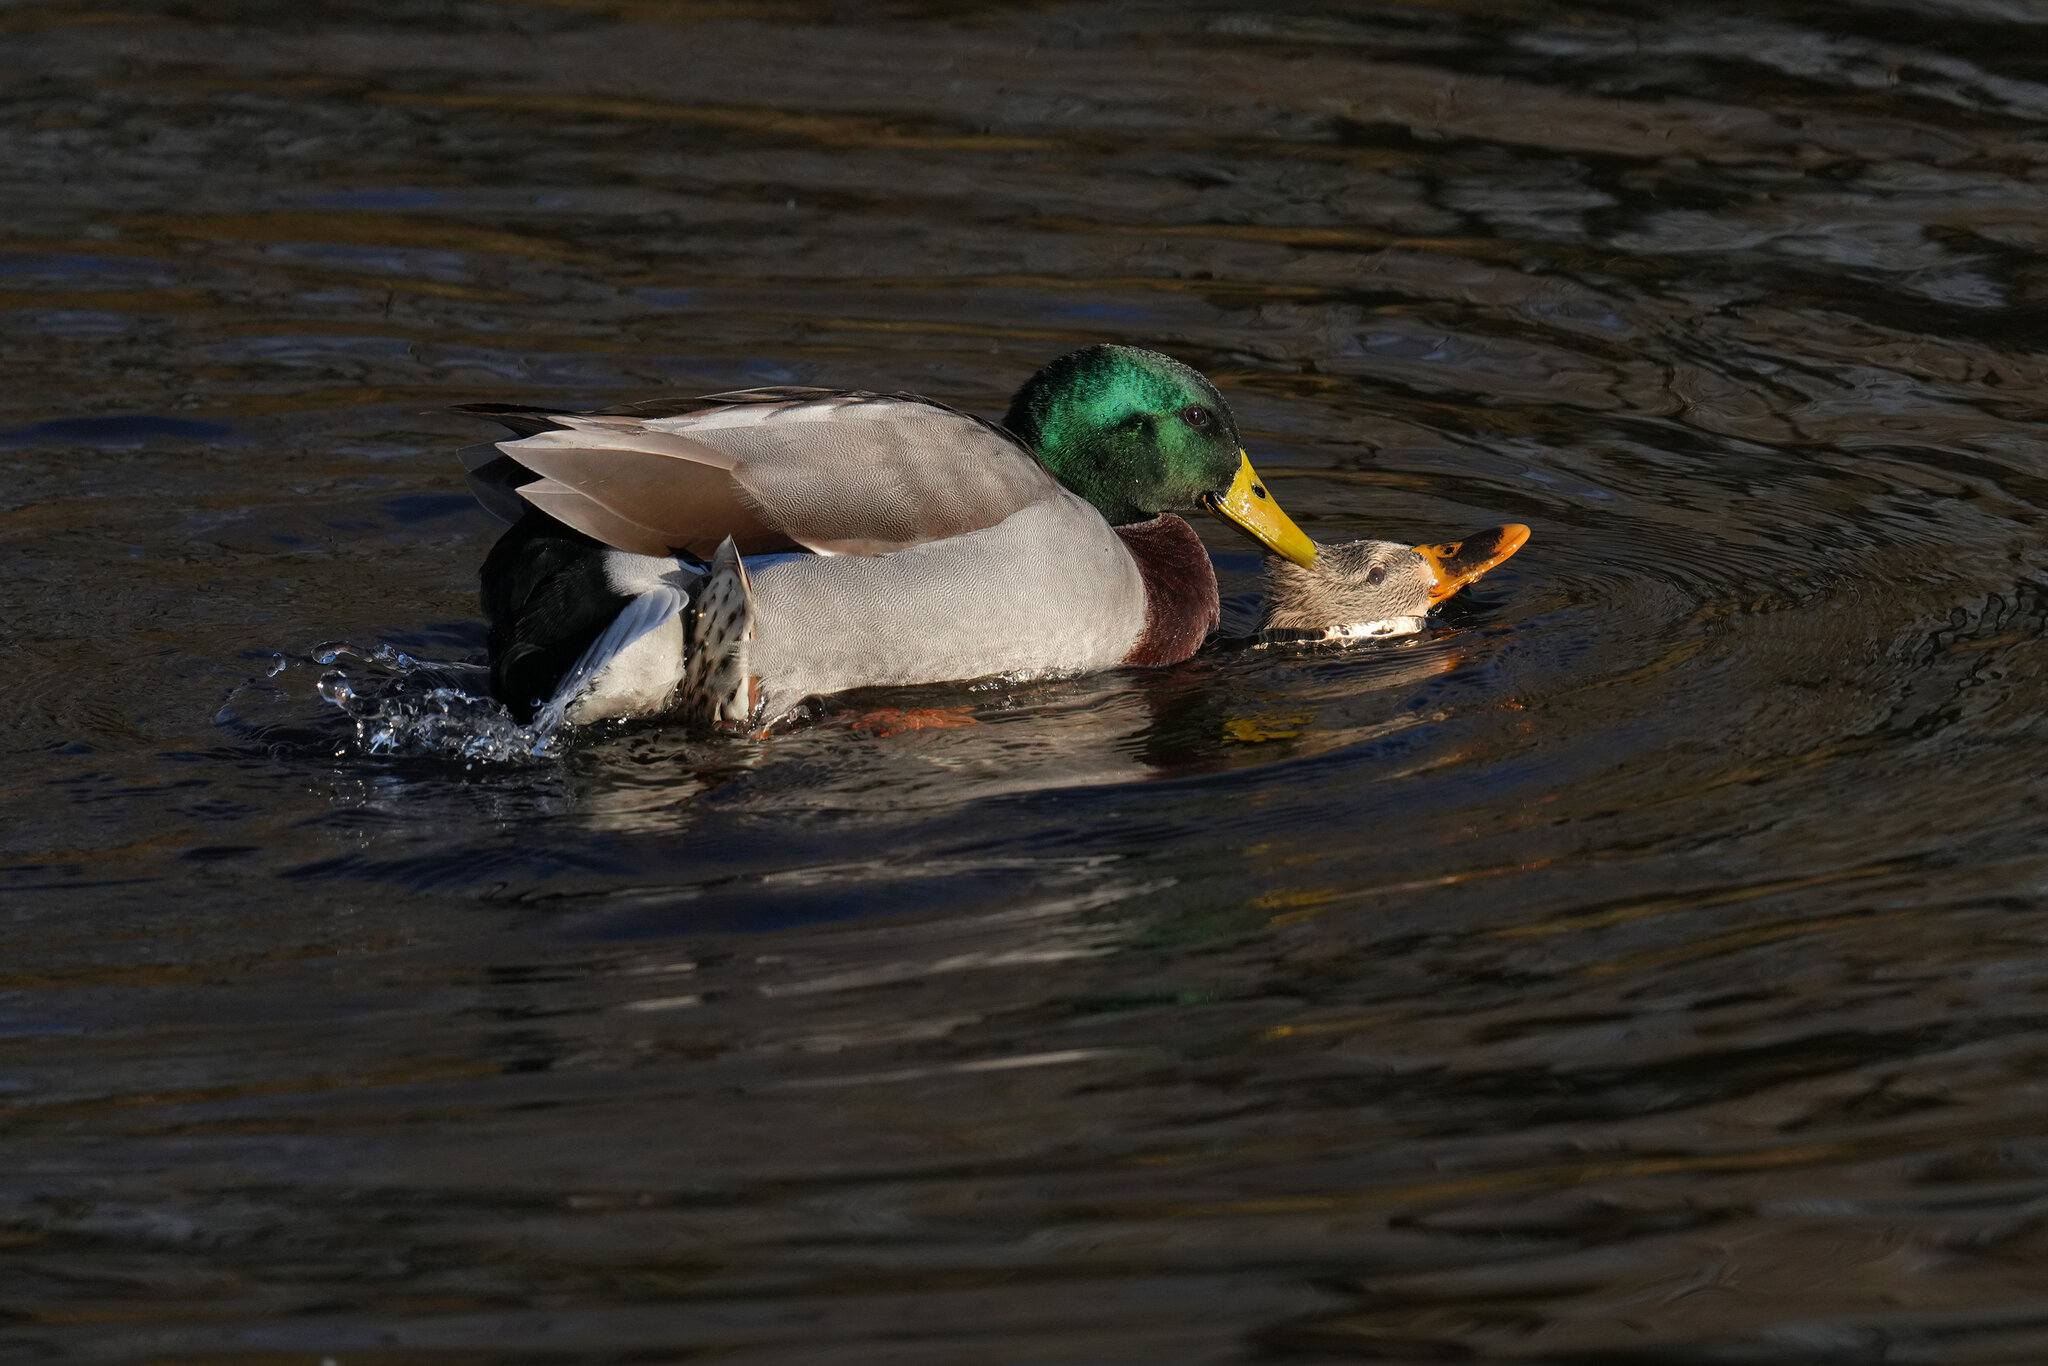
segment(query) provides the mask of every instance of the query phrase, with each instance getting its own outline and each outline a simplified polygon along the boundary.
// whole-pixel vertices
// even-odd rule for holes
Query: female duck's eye
[[[1385,567],[1381,565],[1374,565],[1365,578],[1368,585],[1376,586],[1383,582],[1385,575]]]
[[[1215,414],[1204,406],[1198,404],[1185,407],[1180,415],[1187,425],[1199,432],[1209,432],[1217,426]]]

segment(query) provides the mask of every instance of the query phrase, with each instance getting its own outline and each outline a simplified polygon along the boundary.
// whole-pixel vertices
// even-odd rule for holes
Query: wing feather
[[[508,525],[519,522],[529,506],[519,495],[518,489],[521,484],[531,482],[535,476],[508,458],[500,456],[495,460],[471,470],[465,479],[474,497],[492,517]]]
[[[673,554],[664,533],[618,515],[569,486],[543,478],[520,485],[516,491],[519,497],[561,523],[610,546],[643,555],[666,556]]]
[[[729,454],[672,433],[577,418],[570,425],[499,445],[506,455],[551,484],[537,499],[530,484],[518,489],[521,496],[574,527],[618,547],[644,554],[666,555],[681,552],[706,560],[721,541],[731,536],[746,554],[798,548],[787,535],[763,522],[732,477],[738,461]],[[637,542],[631,545],[596,527],[613,520],[639,529]],[[574,498],[589,503],[595,511],[574,505]]]
[[[615,546],[645,554],[688,553],[703,560],[729,535],[746,555],[800,547],[823,553],[873,555],[985,529],[1058,492],[1058,486],[1017,438],[988,422],[917,397],[783,388],[648,403],[583,415],[524,408],[487,411],[524,435],[496,447],[539,480],[510,486],[518,496],[574,528]]]
[[[777,405],[728,408],[650,423],[737,456],[734,477],[767,522],[813,550],[847,554],[879,554],[994,526],[1024,506],[1053,495],[1059,487],[1015,439],[978,419],[921,400],[833,395]]]

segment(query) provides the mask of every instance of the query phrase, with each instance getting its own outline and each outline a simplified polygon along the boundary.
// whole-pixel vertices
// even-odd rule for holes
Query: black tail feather
[[[482,567],[482,608],[487,621],[491,688],[521,723],[529,722],[593,641],[632,599],[613,588],[605,572],[606,545],[531,509],[496,542]]]

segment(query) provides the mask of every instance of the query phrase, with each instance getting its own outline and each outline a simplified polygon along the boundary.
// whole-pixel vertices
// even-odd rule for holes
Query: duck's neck
[[[1116,527],[1116,533],[1136,561],[1145,590],[1146,612],[1144,631],[1122,663],[1134,667],[1156,667],[1178,663],[1194,655],[1208,634],[1221,623],[1217,581],[1205,546],[1188,522],[1169,512],[1141,522]]]
[[[1093,505],[1113,527],[1148,521],[1166,504],[1159,496],[1157,471],[1148,470],[1142,453],[1134,449],[1135,440],[1094,440],[1083,446],[1062,423],[1048,423],[1043,426],[1032,424],[1024,434],[1043,465],[1061,484]]]

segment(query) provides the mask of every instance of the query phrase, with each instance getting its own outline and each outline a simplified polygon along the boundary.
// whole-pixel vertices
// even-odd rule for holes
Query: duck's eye
[[[1385,577],[1385,567],[1381,565],[1374,565],[1367,574],[1366,581],[1368,585],[1376,586],[1382,583]]]
[[[1217,425],[1216,415],[1203,405],[1195,404],[1183,409],[1180,416],[1187,425],[1199,432],[1208,432],[1214,430]]]

